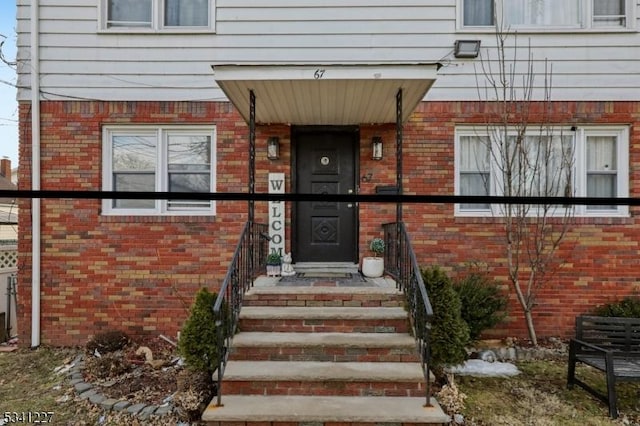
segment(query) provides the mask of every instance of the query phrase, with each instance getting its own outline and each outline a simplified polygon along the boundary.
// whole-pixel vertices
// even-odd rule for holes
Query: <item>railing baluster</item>
[[[426,406],[430,406],[430,377],[429,373],[430,363],[430,348],[429,344],[430,334],[430,321],[433,314],[432,309],[417,260],[404,224],[399,222],[382,225],[389,250],[385,255],[385,271],[396,280],[397,288],[404,292],[414,333],[421,358],[421,363],[425,377],[426,385]]]
[[[216,301],[212,307],[217,328],[217,337],[219,353],[217,372],[217,405],[222,406],[222,381],[230,350],[231,341],[237,327],[244,294],[252,285],[253,281],[260,272],[264,272],[266,263],[266,253],[268,249],[268,240],[263,236],[267,235],[268,228],[267,224],[260,224],[248,221],[244,227]]]

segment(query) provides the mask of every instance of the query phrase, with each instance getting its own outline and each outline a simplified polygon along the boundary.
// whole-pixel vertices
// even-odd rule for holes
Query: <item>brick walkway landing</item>
[[[222,407],[215,406],[215,397],[201,418],[212,425],[334,426],[343,425],[445,425],[449,420],[433,398],[431,407],[424,407],[425,384],[414,342],[408,331],[408,316],[402,307],[404,302],[391,279],[363,280],[360,276],[347,277],[317,274],[308,273],[298,281],[262,277],[247,295],[241,313],[239,332],[234,339],[232,351],[223,382]]]

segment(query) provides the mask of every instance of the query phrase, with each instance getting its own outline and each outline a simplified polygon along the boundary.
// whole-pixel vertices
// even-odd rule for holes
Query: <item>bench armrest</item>
[[[602,348],[598,346],[578,339],[572,338],[570,341],[570,352],[574,354],[578,352],[578,347],[586,347],[590,349],[595,351],[600,352],[604,355],[612,352],[612,351]]]

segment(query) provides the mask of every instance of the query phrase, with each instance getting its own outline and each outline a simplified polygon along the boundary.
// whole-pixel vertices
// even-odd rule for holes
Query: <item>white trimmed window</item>
[[[515,189],[512,194],[506,194],[510,185],[504,185],[506,171],[511,170],[512,180],[532,196],[562,196],[620,198],[628,197],[629,163],[628,146],[629,133],[627,127],[613,126],[599,127],[561,128],[553,129],[551,134],[543,136],[531,125],[531,131],[524,135],[526,154],[519,160],[523,167],[511,167],[504,165],[503,153],[510,148],[500,148],[495,137],[489,138],[486,128],[460,128],[456,130],[455,145],[455,194],[472,196],[505,195],[517,196],[522,193]],[[628,215],[628,207],[612,205],[574,206],[576,216],[600,216],[607,217]],[[483,216],[500,215],[500,206],[485,204],[457,204],[454,212],[459,216]],[[514,130],[507,135],[508,139],[515,138],[517,134]],[[543,138],[551,143],[546,145],[541,143]],[[539,146],[548,146],[545,153]]]
[[[102,0],[102,29],[115,31],[120,30],[130,31],[135,30],[143,31],[148,30],[179,30],[189,31],[206,30],[211,31],[215,30],[215,0]]]
[[[215,190],[215,127],[203,127],[170,126],[162,127],[110,127],[103,128],[103,190],[110,191],[160,192],[193,192],[207,193]],[[103,213],[111,215],[215,215],[215,202],[207,200],[162,200],[117,199],[103,201]]]
[[[461,10],[460,17],[461,23],[460,28],[471,28],[494,27],[496,19],[507,28],[516,29],[591,29],[625,29],[633,25],[633,12],[634,2],[630,0],[458,0]]]

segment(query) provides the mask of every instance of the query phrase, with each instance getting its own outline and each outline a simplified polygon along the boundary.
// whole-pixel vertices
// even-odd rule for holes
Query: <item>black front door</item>
[[[293,131],[293,137],[296,149],[295,156],[295,187],[297,193],[306,194],[348,194],[356,191],[356,151],[358,136],[356,129],[344,130],[317,130],[306,128],[300,128]],[[294,256],[296,262],[356,262],[357,254],[356,242],[357,238],[357,209],[354,203],[316,202],[298,202],[295,206],[295,215]]]

